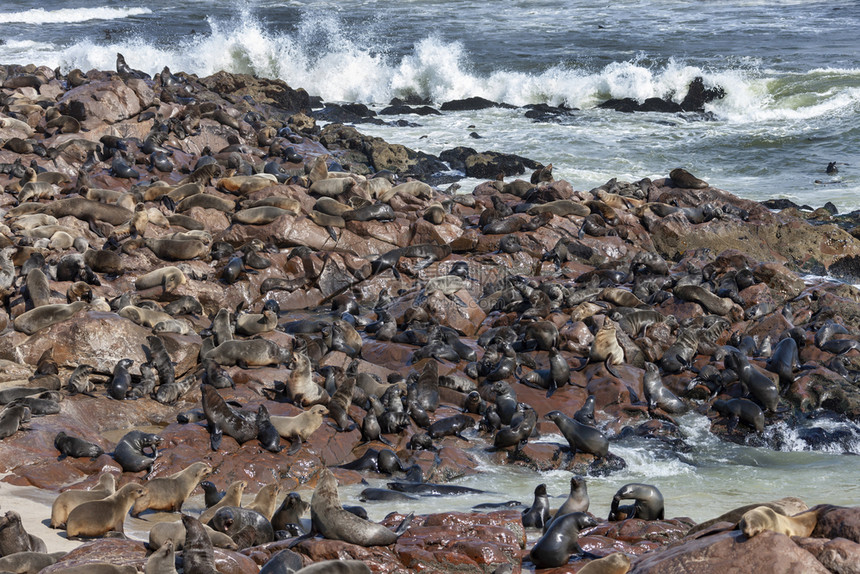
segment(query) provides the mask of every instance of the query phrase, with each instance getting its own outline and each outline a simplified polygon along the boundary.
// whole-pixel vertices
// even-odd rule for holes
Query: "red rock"
[[[860,544],[843,538],[835,538],[831,540],[819,538],[807,538],[793,537],[792,540],[805,550],[809,552],[826,568],[832,572],[842,574],[860,574]]]

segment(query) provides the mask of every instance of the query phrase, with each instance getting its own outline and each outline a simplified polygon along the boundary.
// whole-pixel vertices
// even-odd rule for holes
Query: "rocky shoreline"
[[[1,397],[22,423],[0,440],[0,470],[8,483],[55,491],[93,487],[103,472],[114,474],[118,486],[170,476],[201,460],[208,464],[217,488],[245,480],[248,494],[276,482],[283,493],[316,485],[320,471],[389,447],[430,484],[477,472],[473,441],[487,445],[493,462],[594,476],[624,468],[624,459],[527,439],[559,430],[544,416],[555,410],[571,416],[590,404],[601,432],[610,439],[632,433],[659,441],[681,441],[674,417],[688,409],[708,416],[721,439],[767,445],[761,426],[824,416],[855,423],[860,419],[859,291],[845,282],[803,279],[799,273],[827,274],[859,282],[860,242],[825,213],[788,208],[778,212],[712,187],[680,169],[657,181],[615,182],[585,192],[554,178],[551,167],[517,156],[457,147],[436,157],[370,137],[335,120],[369,116],[357,106],[326,106],[282,82],[222,72],[206,78],[166,71],[152,79],[118,64],[118,72],[59,73],[34,66],[0,66],[0,185],[4,186],[0,261]],[[663,572],[698,564],[701,572],[758,571],[752,560],[841,573],[858,557],[858,509],[820,507],[812,538],[765,532],[747,539],[735,526],[739,515],[694,535],[690,519],[605,521],[580,533],[581,549],[600,557],[621,551],[632,559],[632,572]],[[305,564],[350,556],[378,571],[492,572],[499,566],[533,569],[520,510],[420,516],[394,545],[369,547],[318,538],[295,545]],[[273,417],[295,417],[317,403],[328,404],[329,416],[302,441],[238,436],[215,428],[200,386],[211,385],[258,427],[261,407]],[[81,545],[45,573],[98,560],[144,566],[147,552],[142,542],[101,539]],[[111,452],[132,428],[160,436],[150,469],[129,473]],[[215,552],[219,572],[255,572],[290,540]],[[105,452],[94,457],[58,456],[54,439],[60,431],[85,439]],[[486,181],[468,193],[451,193],[452,169]],[[846,437],[817,427],[805,430],[808,442],[832,448]],[[368,471],[333,468],[340,484],[357,484]],[[367,434],[368,411],[382,422],[386,444]],[[300,373],[300,357],[309,359],[314,399]],[[775,503],[787,515],[807,510],[803,502]],[[557,572],[575,572],[589,560],[575,560]],[[130,358],[127,374],[117,377],[116,364]],[[384,522],[393,529],[404,516],[395,513]]]

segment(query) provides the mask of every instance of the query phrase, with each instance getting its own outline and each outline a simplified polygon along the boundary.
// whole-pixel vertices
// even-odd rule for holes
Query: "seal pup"
[[[291,447],[286,454],[292,455],[298,452],[304,442],[322,425],[324,415],[329,413],[327,407],[320,405],[314,405],[310,409],[293,417],[270,415],[270,421],[277,430],[279,435],[283,438],[291,442]]]
[[[192,516],[183,514],[182,520],[186,533],[183,555],[183,570],[185,574],[212,574],[216,572],[213,546],[201,522]]]
[[[311,501],[311,517],[313,530],[328,539],[339,540],[365,547],[374,546],[386,546],[394,543],[403,534],[407,531],[412,518],[412,514],[408,515],[398,527],[396,531],[392,531],[382,525],[362,519],[344,509],[339,500],[337,488],[337,480],[329,469],[323,468]]]
[[[581,408],[575,412],[573,418],[577,421],[583,424],[591,425],[595,425],[594,410],[596,401],[596,397],[593,395],[589,395],[586,399]]]
[[[207,509],[216,504],[222,499],[226,492],[220,491],[218,489],[212,482],[207,480],[208,481],[201,481],[199,484],[204,491],[204,503]]]
[[[145,494],[145,489],[138,483],[128,483],[113,494],[103,499],[86,502],[74,508],[69,514],[66,525],[66,530],[68,538],[79,537],[100,537],[112,531],[122,534],[126,516],[136,500]]]
[[[540,484],[535,488],[533,505],[522,513],[522,522],[524,527],[529,528],[536,528],[543,529],[546,525],[549,519],[549,500],[545,484]]]
[[[334,393],[327,405],[328,413],[338,426],[333,427],[340,432],[345,432],[350,431],[356,427],[355,423],[349,418],[348,412],[351,405],[356,382],[355,377],[348,377]]]
[[[108,395],[115,400],[123,400],[125,399],[131,385],[131,376],[128,370],[133,363],[133,359],[125,358],[117,362],[114,368],[112,377],[108,386]]]
[[[60,431],[55,438],[54,443],[55,448],[63,455],[75,458],[83,458],[88,457],[94,459],[100,456],[104,453],[103,449],[97,445],[80,438],[67,435],[64,431]]]
[[[268,410],[264,404],[261,404],[258,409],[256,418],[257,430],[257,438],[263,448],[271,452],[278,453],[284,448],[280,443],[280,437],[278,431],[271,422]]]
[[[740,381],[756,401],[771,412],[776,412],[779,400],[779,390],[776,384],[767,376],[750,363],[747,357],[740,352],[732,351],[724,359],[724,367],[734,370],[737,374]]]
[[[544,415],[544,418],[554,422],[568,442],[572,453],[575,454],[577,451],[589,453],[601,458],[607,456],[609,446],[607,438],[598,430],[568,417],[559,411],[552,411]]]
[[[613,521],[619,520],[620,515],[619,508],[619,501],[632,498],[635,502],[632,507],[627,507],[621,510],[626,512],[626,518],[638,518],[644,520],[664,520],[664,513],[663,496],[655,486],[641,483],[630,483],[621,487],[613,497],[611,508],[608,520]]]
[[[578,543],[579,532],[585,528],[597,525],[597,519],[580,511],[560,516],[552,522],[547,531],[535,544],[528,556],[537,568],[550,568],[562,566],[568,562],[572,554],[584,554]]]
[[[184,469],[167,477],[154,478],[147,482],[145,494],[136,500],[131,513],[133,517],[138,517],[143,511],[148,509],[175,512],[180,511],[183,503],[195,488],[202,478],[209,475],[212,471],[211,467],[205,462],[195,462]]]
[[[68,515],[75,507],[85,502],[102,499],[113,494],[116,490],[116,481],[114,476],[109,473],[105,472],[100,475],[98,484],[90,490],[67,490],[59,494],[55,499],[52,505],[50,524],[50,528],[63,528],[66,523]]]
[[[309,565],[294,572],[294,574],[370,574],[372,571],[366,563],[360,560],[326,560]],[[265,566],[259,574],[276,574],[276,570],[266,571]]]

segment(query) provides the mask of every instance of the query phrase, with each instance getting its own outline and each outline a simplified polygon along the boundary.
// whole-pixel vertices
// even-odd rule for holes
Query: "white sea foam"
[[[374,27],[349,27],[332,14],[308,14],[293,32],[278,32],[245,7],[231,20],[208,19],[210,31],[180,40],[178,44],[153,43],[146,37],[132,37],[108,43],[86,39],[61,50],[48,65],[59,65],[64,69],[113,69],[116,52],[123,52],[130,66],[156,74],[163,67],[206,75],[222,70],[280,78],[328,101],[355,101],[385,105],[391,98],[417,95],[437,103],[475,96],[517,105],[544,103],[588,109],[609,98],[632,98],[640,102],[652,97],[668,98],[680,103],[694,77],[701,76],[706,87],[722,86],[727,96],[706,106],[717,118],[732,123],[766,122],[807,119],[842,113],[855,113],[860,105],[860,90],[838,82],[830,91],[774,94],[781,79],[759,70],[746,61],[721,70],[704,69],[672,58],[661,64],[647,63],[643,54],[593,70],[557,65],[527,73],[500,69],[484,74],[477,73],[463,44],[433,36],[418,39],[404,56],[392,56],[384,35],[377,34]],[[37,14],[56,19],[61,11],[69,18],[135,14],[137,9],[96,9],[23,13],[35,20]],[[819,69],[809,72],[820,85],[821,76],[838,75],[840,70]]]
[[[143,15],[153,13],[149,8],[137,7],[129,8],[97,7],[95,8],[82,8],[51,10],[39,8],[18,12],[8,12],[0,13],[0,22],[7,23],[20,23],[34,25],[79,23],[94,20],[111,20]]]

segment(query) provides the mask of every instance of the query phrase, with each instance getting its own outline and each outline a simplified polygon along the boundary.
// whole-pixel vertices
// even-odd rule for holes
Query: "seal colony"
[[[151,571],[171,571],[173,552],[182,555],[186,570],[212,571],[216,545],[251,572],[297,570],[315,560],[342,558],[348,546],[374,550],[372,568],[403,569],[411,560],[438,566],[444,553],[490,560],[476,568],[555,567],[591,559],[590,572],[642,572],[662,554],[660,544],[637,546],[619,529],[640,520],[678,542],[695,525],[688,519],[671,519],[672,495],[646,483],[620,484],[608,520],[588,514],[587,475],[610,475],[625,466],[611,443],[630,432],[654,440],[683,441],[673,417],[692,409],[711,418],[713,432],[726,439],[767,446],[766,427],[824,413],[848,422],[860,419],[857,292],[847,285],[823,281],[805,285],[796,269],[850,273],[860,242],[838,228],[819,228],[716,189],[682,168],[670,167],[669,177],[576,190],[548,167],[525,158],[459,148],[438,158],[368,137],[340,123],[317,127],[310,97],[281,83],[223,72],[203,79],[166,70],[152,79],[118,57],[116,73],[0,65],[0,182],[6,192],[0,199],[0,275],[3,378],[0,419],[5,480],[54,488],[79,483],[57,497],[50,524],[78,537],[123,534],[126,514],[171,513],[172,523],[150,531]],[[439,482],[477,472],[476,452],[496,463],[572,471],[569,496],[558,506],[541,483],[531,507],[501,501],[487,513],[412,516],[408,505],[419,496],[459,496],[481,491]],[[800,507],[764,501],[668,552],[740,536],[763,540],[772,531],[831,539],[852,534],[823,527],[855,509]],[[366,476],[390,476],[387,490],[366,490],[365,500],[386,500],[398,510],[380,524],[367,520],[364,508],[342,505],[336,486]],[[442,188],[443,159],[484,166],[485,182],[463,195]],[[2,554],[45,551],[12,510],[0,522]],[[192,499],[203,477],[208,479],[206,509]],[[316,486],[310,506],[294,490],[301,485]],[[533,437],[560,433],[560,440],[534,444]],[[86,563],[102,562],[96,541]],[[496,549],[485,553],[467,550],[480,542]],[[359,565],[341,561],[343,571],[367,571]],[[59,568],[83,567],[58,556]],[[392,548],[416,548],[412,559]],[[30,459],[13,456],[26,445]]]

